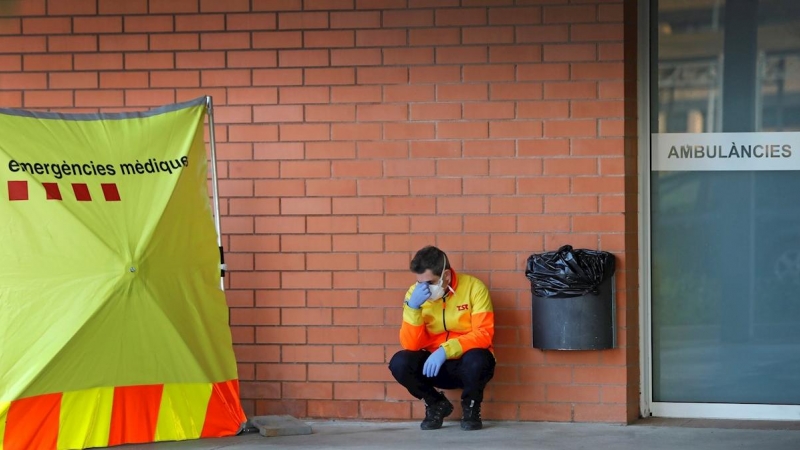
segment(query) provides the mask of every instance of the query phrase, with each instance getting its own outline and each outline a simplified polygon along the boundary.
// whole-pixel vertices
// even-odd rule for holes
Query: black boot
[[[453,411],[453,405],[442,395],[439,400],[433,401],[429,404],[426,400],[426,415],[420,426],[422,430],[432,430],[441,428],[445,417],[449,416]]]
[[[481,404],[473,400],[468,401],[462,401],[462,409],[463,413],[461,423],[461,428],[464,430],[479,430],[482,428],[481,411]]]

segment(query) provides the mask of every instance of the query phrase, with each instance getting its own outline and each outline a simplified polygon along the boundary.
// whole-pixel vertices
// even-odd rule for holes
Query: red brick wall
[[[151,107],[211,94],[215,104],[224,244],[230,269],[227,294],[245,407],[250,414],[291,414],[299,417],[405,419],[421,417],[424,407],[393,382],[386,365],[397,346],[402,294],[415,278],[406,270],[414,250],[431,243],[447,251],[456,270],[476,275],[488,284],[495,305],[497,373],[487,392],[483,415],[488,419],[627,422],[637,416],[638,382],[635,147],[625,149],[635,136],[635,27],[623,27],[624,0],[26,0],[0,18],[0,106],[68,111],[116,111]],[[523,273],[528,255],[568,244],[611,251],[618,255],[618,349],[595,352],[544,352],[531,348],[529,284]]]

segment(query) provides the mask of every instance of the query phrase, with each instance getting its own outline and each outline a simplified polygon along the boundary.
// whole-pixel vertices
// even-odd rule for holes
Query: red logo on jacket
[[[462,305],[458,305],[457,308],[458,311],[463,311],[468,310],[469,305],[468,304],[464,304]]]

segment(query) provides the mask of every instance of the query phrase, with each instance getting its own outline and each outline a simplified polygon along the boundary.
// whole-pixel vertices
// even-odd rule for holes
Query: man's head
[[[445,253],[439,249],[433,246],[426,246],[418,251],[410,263],[410,270],[416,274],[417,282],[431,285],[435,285],[443,278],[443,286],[448,286],[452,279],[452,274],[449,261]]]

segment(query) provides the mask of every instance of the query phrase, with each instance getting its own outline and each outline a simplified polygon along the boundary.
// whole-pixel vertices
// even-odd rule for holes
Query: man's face
[[[433,273],[429,268],[424,273],[420,274],[416,274],[416,278],[417,282],[422,283],[426,283],[430,285],[434,285],[439,282],[440,276]],[[444,275],[444,281],[443,286],[448,286],[450,282],[450,270],[445,270]]]

